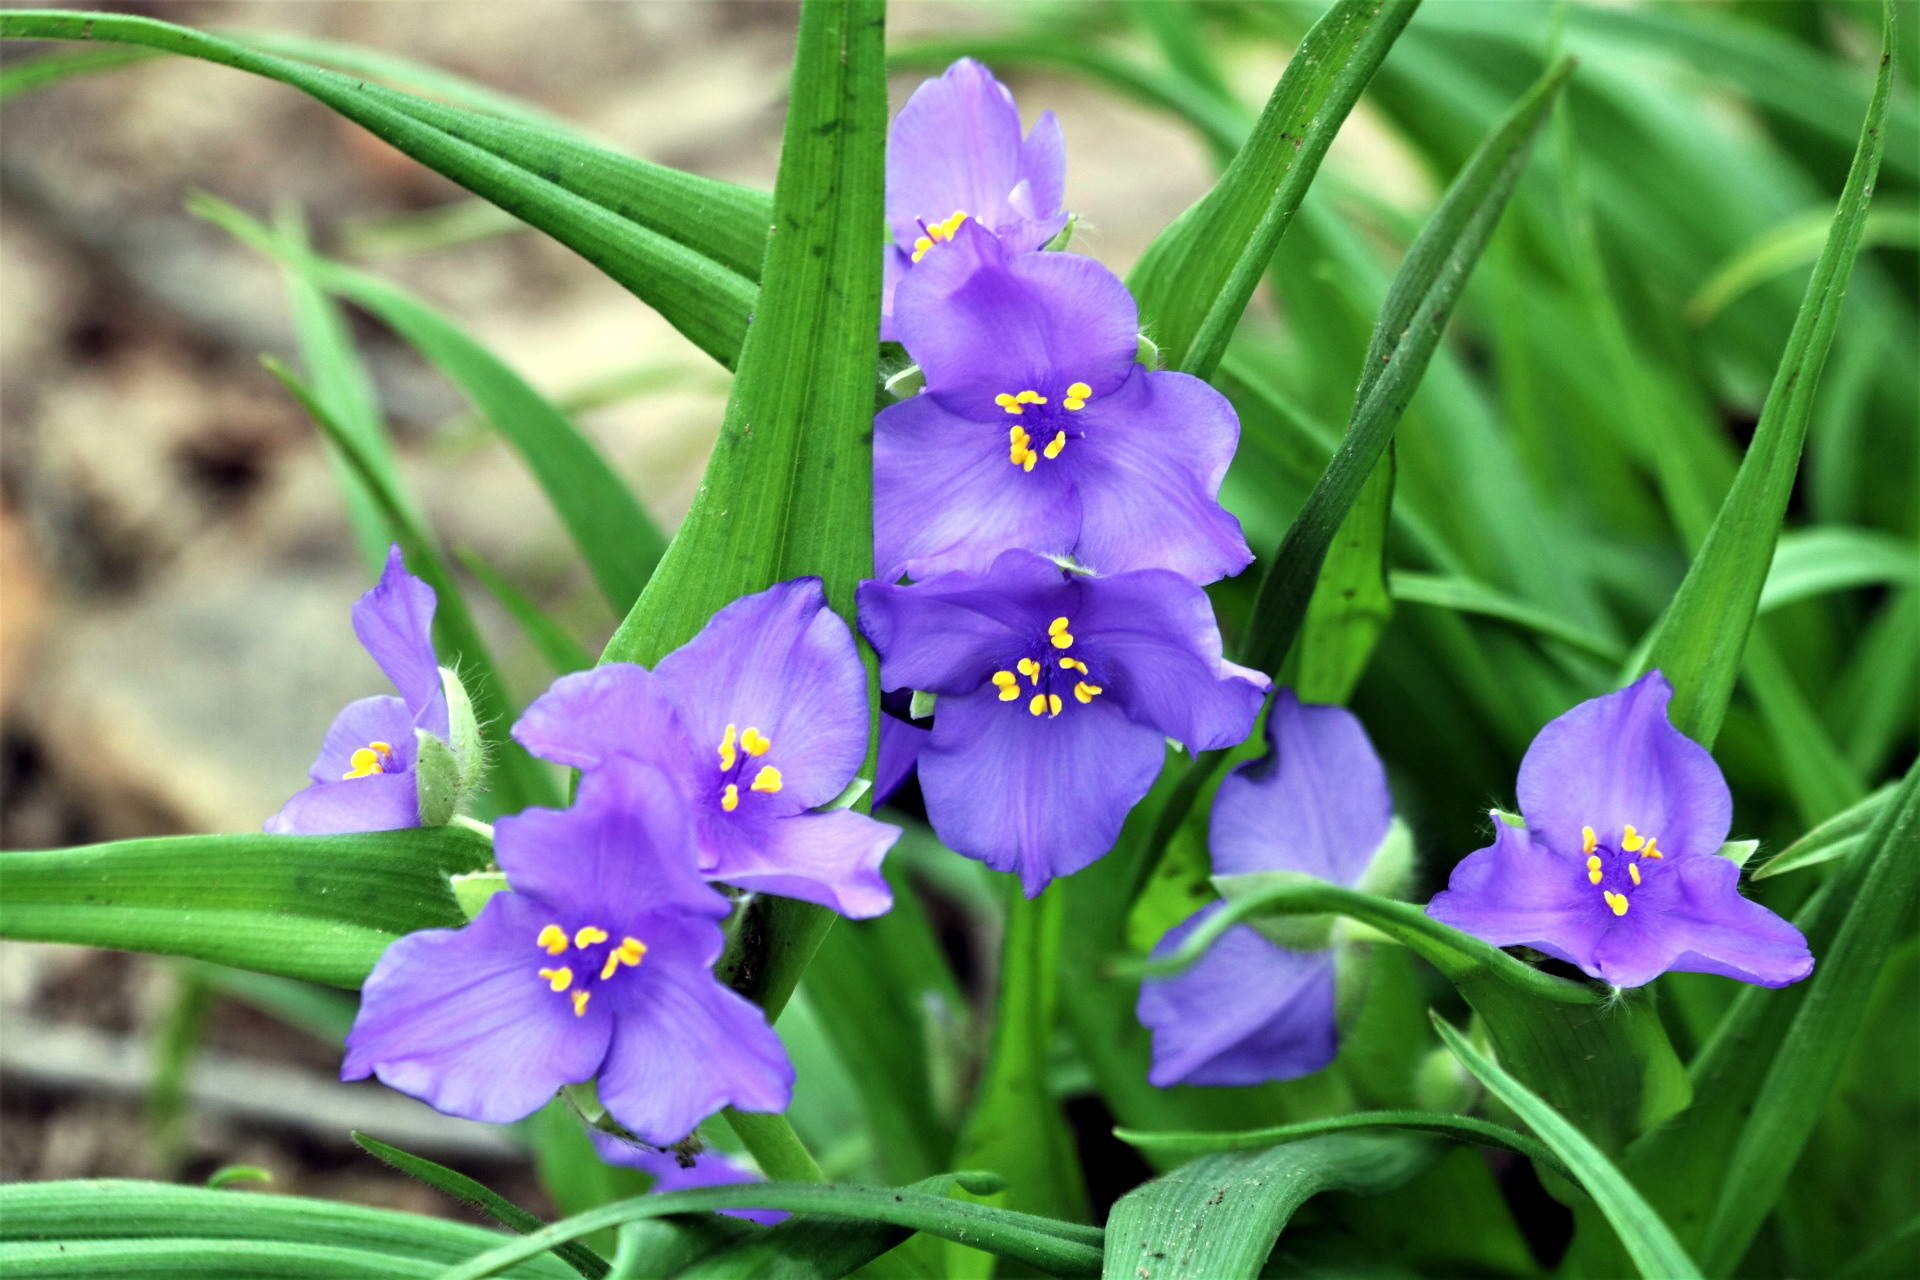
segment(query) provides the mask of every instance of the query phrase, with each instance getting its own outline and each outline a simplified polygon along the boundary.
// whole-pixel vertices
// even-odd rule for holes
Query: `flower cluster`
[[[564,1087],[595,1080],[607,1114],[631,1135],[654,1148],[680,1143],[720,1107],[777,1112],[787,1106],[794,1072],[764,1013],[715,977],[733,899],[716,885],[810,900],[858,918],[888,911],[892,896],[878,868],[899,830],[832,803],[848,789],[867,754],[867,681],[849,628],[828,608],[818,579],[797,579],[732,603],[653,670],[618,662],[560,679],[511,730],[532,753],[582,771],[576,802],[566,810],[528,809],[494,825],[494,856],[505,882],[464,929],[414,932],[389,946],[366,982],[341,1073],[346,1080],[373,1076],[450,1114],[496,1123],[523,1119]],[[305,833],[383,830],[446,823],[478,779],[479,738],[458,679],[437,665],[430,634],[435,593],[405,570],[396,548],[377,587],[354,608],[355,630],[402,696],[356,701],[337,717],[313,771],[314,782],[266,824],[271,831]],[[661,1184],[683,1186],[750,1176],[716,1158],[698,1158]],[[664,1173],[646,1152],[627,1161]]]
[[[1139,312],[1119,277],[1091,258],[1042,248],[1063,226],[1064,159],[1057,122],[1047,114],[1024,139],[1013,98],[980,64],[964,59],[913,94],[889,136],[887,207],[892,230],[886,335],[901,342],[925,378],[919,392],[877,414],[874,435],[875,579],[860,590],[861,626],[880,654],[883,687],[938,695],[931,732],[918,747],[918,771],[930,821],[947,846],[1002,870],[1017,870],[1028,896],[1103,855],[1160,770],[1168,738],[1193,750],[1235,745],[1250,731],[1269,680],[1226,661],[1203,585],[1244,568],[1252,559],[1237,522],[1216,500],[1239,430],[1229,402],[1201,380],[1141,363]]]

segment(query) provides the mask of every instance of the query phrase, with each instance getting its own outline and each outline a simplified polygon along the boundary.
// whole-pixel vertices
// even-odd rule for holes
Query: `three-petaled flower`
[[[392,546],[380,581],[352,607],[352,623],[358,639],[401,696],[372,696],[350,703],[335,719],[309,772],[312,782],[264,823],[265,831],[282,834],[327,834],[392,830],[448,821],[458,794],[478,780],[480,748],[470,706],[454,673],[439,666],[430,633],[437,600],[431,586],[406,571],[399,546]],[[438,772],[425,792],[422,785],[422,751],[439,755],[425,763]]]
[[[1023,139],[1018,108],[1010,92],[981,63],[966,57],[952,64],[943,75],[920,84],[893,122],[887,139],[885,208],[895,243],[886,249],[882,303],[882,340],[897,340],[892,321],[897,284],[968,224],[986,230],[1015,254],[1038,249],[1064,228],[1065,148],[1058,119],[1045,111]]]
[[[1305,873],[1349,888],[1360,884],[1389,833],[1393,812],[1384,769],[1357,717],[1339,706],[1303,705],[1289,688],[1278,691],[1266,722],[1270,753],[1238,766],[1222,781],[1212,809],[1209,845],[1214,873],[1223,876],[1278,871]],[[1193,966],[1173,976],[1144,981],[1136,1014],[1153,1035],[1151,1083],[1238,1086],[1307,1075],[1328,1065],[1337,1053],[1335,949],[1297,950],[1277,945],[1246,924],[1231,927]],[[1152,953],[1157,958],[1170,955],[1223,904],[1213,902],[1167,933]]]
[[[561,1087],[598,1077],[600,1101],[622,1126],[656,1147],[678,1142],[723,1105],[750,1111],[781,1111],[788,1104],[794,1071],[762,1011],[714,977],[730,902],[701,879],[690,855],[691,821],[677,789],[656,768],[617,758],[585,776],[572,809],[530,809],[497,822],[495,855],[508,883],[464,929],[414,932],[388,947],[366,982],[341,1074],[347,1081],[371,1075],[452,1115],[494,1123],[516,1122],[540,1107]]]
[[[1725,780],[1709,752],[1672,726],[1665,712],[1673,690],[1662,674],[1653,670],[1625,689],[1581,703],[1541,729],[1522,760],[1517,787],[1524,827],[1495,818],[1494,844],[1463,859],[1427,908],[1433,917],[1497,945],[1523,945],[1565,961],[1619,988],[1640,986],[1667,971],[1714,973],[1773,988],[1805,979],[1814,964],[1804,938],[1791,924],[1738,892],[1739,867],[1718,852],[1730,831],[1732,802]]]
[[[980,572],[1003,550],[1022,549],[1068,556],[1103,574],[1162,567],[1200,584],[1240,571],[1252,558],[1237,521],[1216,499],[1238,440],[1238,419],[1227,400],[1199,378],[1148,369],[1137,360],[1138,312],[1123,283],[1097,261],[1069,253],[1012,254],[990,234],[962,225],[946,249],[922,263],[899,289],[896,322],[902,341],[926,374],[922,392],[883,410],[874,421],[875,576],[884,582],[957,570]]]
[[[1163,763],[1168,737],[1196,750],[1232,746],[1248,734],[1270,680],[1226,661],[1206,593],[1174,573],[1156,569],[1103,578],[1071,572],[1027,551],[1007,551],[983,574],[954,572],[910,586],[865,582],[859,592],[861,627],[881,655],[882,685],[938,694],[932,730],[917,759],[929,819],[945,844],[998,870],[1018,870],[1027,896],[1034,896],[1054,877],[1079,870],[1109,850],[1129,809],[1149,790]]]
[[[803,577],[726,605],[688,644],[662,658],[653,671],[628,663],[611,663],[561,678],[526,710],[512,734],[535,755],[590,772],[617,758],[644,759],[672,778],[691,808],[700,870],[711,880],[826,905],[853,919],[878,915],[891,906],[891,891],[878,868],[900,830],[849,809],[815,811],[842,795],[866,759],[870,723],[865,672],[848,626],[828,607],[819,579]]]

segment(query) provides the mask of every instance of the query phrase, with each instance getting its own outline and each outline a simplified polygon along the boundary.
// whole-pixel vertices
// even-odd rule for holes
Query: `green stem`
[[[447,825],[465,829],[476,833],[482,836],[490,842],[494,840],[494,830],[492,825],[461,814],[456,814],[448,820]]]
[[[803,1145],[784,1114],[743,1112],[730,1107],[722,1113],[769,1180],[788,1182],[825,1182],[822,1171]]]

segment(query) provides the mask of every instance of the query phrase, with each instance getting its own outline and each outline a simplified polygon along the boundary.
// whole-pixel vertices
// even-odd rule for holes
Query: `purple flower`
[[[1072,557],[1103,574],[1162,567],[1200,584],[1240,571],[1252,558],[1237,521],[1215,499],[1238,440],[1238,419],[1227,400],[1203,381],[1184,374],[1150,371],[1136,360],[1139,314],[1123,283],[1097,261],[1069,253],[1010,254],[988,234],[964,227],[937,257],[928,258],[901,287],[896,321],[903,341],[926,375],[925,390],[880,412],[874,426],[876,577],[885,582],[955,570],[981,571],[1002,551],[1017,548]]]
[[[717,613],[694,639],[661,660],[652,672],[634,664],[612,663],[561,678],[528,708],[512,733],[534,755],[591,772],[617,756],[642,759],[663,770],[678,785],[692,812],[700,869],[711,880],[825,905],[853,919],[879,915],[891,907],[891,893],[878,867],[900,831],[850,809],[815,812],[841,795],[865,761],[870,725],[866,674],[847,625],[828,608],[819,578],[801,578],[736,601]]]
[[[1038,249],[1062,230],[1068,218],[1062,209],[1066,157],[1059,123],[1051,111],[1044,112],[1023,140],[1019,111],[1010,92],[978,61],[962,58],[937,79],[927,80],[917,89],[895,119],[889,132],[886,161],[886,215],[896,243],[887,249],[884,268],[882,340],[896,340],[890,324],[896,287],[915,265],[952,239],[963,223],[986,229],[1014,254]]]
[[[430,635],[437,600],[431,587],[405,570],[399,546],[393,546],[380,581],[352,607],[352,623],[358,639],[401,695],[362,698],[343,708],[327,732],[319,756],[309,771],[312,782],[263,824],[269,833],[322,834],[391,830],[422,825],[417,772],[420,732],[444,742],[450,737],[449,701]],[[472,768],[477,760],[461,761]]]
[[[497,822],[495,854],[512,890],[494,895],[469,926],[411,933],[387,948],[365,985],[341,1073],[346,1081],[372,1076],[447,1113],[490,1123],[515,1122],[542,1106],[559,1088],[598,1076],[600,1100],[619,1123],[645,1141],[662,1147],[682,1140],[705,1118],[726,1105],[750,1111],[780,1111],[788,1104],[794,1074],[780,1042],[758,1008],[717,980],[710,968],[724,947],[720,922],[731,907],[693,868],[691,822],[676,789],[659,771],[635,762],[617,759],[587,775],[571,810],[530,809]]]
[[[930,736],[930,729],[913,721],[910,715],[912,697],[910,691],[899,690],[883,694],[879,724],[874,803],[876,807],[886,802],[916,771],[920,751]]]
[[[1579,704],[1541,729],[1522,760],[1517,787],[1524,828],[1496,819],[1494,844],[1463,859],[1427,910],[1436,918],[1498,946],[1523,945],[1561,959],[1616,987],[1637,987],[1668,971],[1714,973],[1773,988],[1805,979],[1814,964],[1804,938],[1790,923],[1738,893],[1739,867],[1718,853],[1731,824],[1731,795],[1711,754],[1671,725],[1665,712],[1673,690],[1660,671],[1652,671],[1627,688]]]
[[[638,1169],[653,1176],[655,1180],[647,1193],[659,1194],[705,1187],[744,1184],[764,1181],[761,1175],[738,1164],[717,1151],[707,1150],[688,1158],[672,1150],[660,1150],[631,1143],[597,1129],[589,1129],[589,1136],[599,1155],[609,1163]],[[790,1217],[788,1212],[779,1210],[723,1209],[716,1212],[765,1225],[771,1225]]]
[[[1221,783],[1211,814],[1210,848],[1214,872],[1224,876],[1269,871],[1300,872],[1351,888],[1359,884],[1388,834],[1393,814],[1384,770],[1358,718],[1339,706],[1302,705],[1290,689],[1281,689],[1266,722],[1270,753],[1237,767]],[[1249,925],[1229,929],[1201,959],[1178,975],[1143,982],[1136,1015],[1153,1033],[1153,1061],[1148,1080],[1155,1085],[1247,1085],[1310,1074],[1331,1063],[1337,1051],[1334,949],[1294,950],[1276,945]],[[1156,958],[1170,955],[1222,904],[1214,902],[1171,930],[1152,951]]]
[[[1235,745],[1249,732],[1269,682],[1265,676],[1225,661],[1207,595],[1178,575],[1158,569],[1100,578],[1067,571],[1028,551],[1008,551],[983,574],[953,572],[907,587],[869,581],[859,588],[861,626],[881,655],[883,686],[937,693],[932,732],[918,756],[919,779],[930,821],[946,845],[999,870],[1018,870],[1027,896],[1035,896],[1053,878],[1082,868],[1109,850],[1128,811],[1152,787],[1170,737],[1195,750]]]

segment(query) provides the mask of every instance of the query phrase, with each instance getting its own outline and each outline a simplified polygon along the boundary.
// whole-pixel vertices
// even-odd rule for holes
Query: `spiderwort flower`
[[[779,1111],[787,1106],[794,1074],[779,1040],[757,1007],[719,982],[710,969],[724,946],[720,923],[731,907],[694,869],[691,821],[677,790],[660,772],[635,761],[615,760],[583,777],[576,805],[565,811],[532,808],[497,822],[495,852],[510,889],[494,895],[467,927],[411,933],[387,948],[365,985],[341,1073],[346,1081],[372,1076],[449,1114],[492,1123],[517,1121],[540,1107],[561,1087],[599,1077],[599,1098],[619,1124],[656,1147],[680,1142],[707,1116],[727,1105],[750,1111]]]
[[[477,782],[481,751],[471,708],[454,672],[438,665],[430,633],[437,599],[431,586],[406,571],[398,545],[391,547],[380,581],[352,607],[352,624],[361,643],[401,695],[360,698],[341,711],[326,734],[319,756],[309,771],[312,782],[263,825],[269,833],[311,834],[380,831],[446,823],[460,794]]]
[[[1270,680],[1226,661],[1205,592],[1170,571],[1148,570],[1106,578],[1074,573],[1028,551],[1008,551],[983,574],[951,572],[908,587],[866,582],[859,591],[860,624],[881,655],[882,686],[938,693],[931,734],[918,755],[919,778],[930,820],[945,844],[998,870],[1017,870],[1029,898],[1055,877],[1079,870],[1109,850],[1129,809],[1149,790],[1163,763],[1167,737],[1196,750],[1230,746],[1247,736]]]
[[[895,340],[890,323],[897,284],[919,263],[969,223],[994,235],[1014,254],[1038,249],[1063,230],[1068,218],[1062,210],[1066,156],[1059,122],[1051,111],[1044,112],[1023,140],[1019,111],[1009,90],[978,62],[967,57],[953,63],[942,76],[920,84],[893,122],[888,135],[885,175],[887,218],[896,242],[885,251],[882,340]]]
[[[1711,754],[1667,721],[1671,685],[1655,670],[1624,689],[1579,704],[1541,729],[1522,760],[1517,787],[1524,828],[1496,819],[1494,844],[1465,858],[1427,908],[1431,916],[1496,945],[1524,945],[1562,960],[1617,987],[1637,987],[1668,971],[1714,973],[1773,988],[1805,979],[1814,964],[1804,938],[1791,924],[1738,892],[1739,867],[1718,853],[1731,827],[1731,794]]]
[[[512,733],[534,755],[591,772],[617,756],[647,760],[673,779],[692,810],[700,869],[710,880],[826,905],[853,919],[879,915],[891,906],[891,893],[878,867],[900,830],[849,809],[815,812],[841,795],[865,761],[869,729],[866,675],[847,625],[828,608],[819,578],[800,578],[735,601],[716,614],[693,640],[662,659],[652,671],[631,663],[610,663],[562,678],[528,708]]]
[[[648,1190],[649,1195],[707,1187],[755,1183],[765,1180],[760,1174],[742,1166],[716,1150],[706,1150],[687,1158],[672,1150],[660,1150],[631,1143],[598,1129],[589,1129],[589,1136],[598,1154],[609,1163],[638,1169],[653,1176],[655,1180]],[[771,1225],[790,1217],[787,1211],[754,1209],[722,1209],[715,1212],[765,1225]]]
[[[1270,871],[1302,872],[1348,887],[1359,885],[1387,837],[1393,814],[1384,769],[1357,717],[1339,706],[1302,705],[1290,689],[1279,690],[1266,723],[1270,753],[1238,766],[1222,781],[1212,809],[1209,842],[1214,872],[1220,876]],[[1310,1074],[1328,1065],[1336,1056],[1335,952],[1331,947],[1300,951],[1277,945],[1246,924],[1230,928],[1195,964],[1177,975],[1143,982],[1136,1015],[1153,1034],[1152,1084],[1246,1085]],[[1225,904],[1213,902],[1170,931],[1152,951],[1156,959],[1176,952],[1192,931]]]
[[[1000,551],[1017,548],[1070,556],[1103,574],[1162,567],[1200,584],[1237,572],[1252,560],[1238,523],[1215,499],[1238,440],[1238,420],[1228,401],[1199,378],[1149,370],[1137,361],[1138,308],[1118,277],[1090,258],[1066,253],[1011,254],[989,234],[963,226],[937,257],[929,256],[900,289],[896,319],[902,340],[926,376],[921,393],[883,409],[874,422],[876,576],[885,582],[955,570],[982,571]]]

